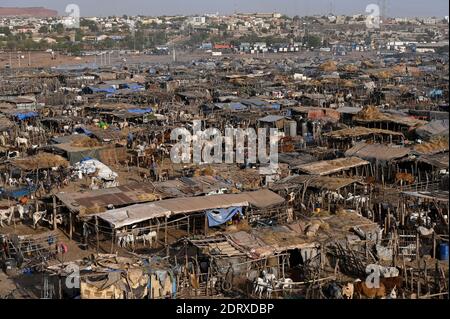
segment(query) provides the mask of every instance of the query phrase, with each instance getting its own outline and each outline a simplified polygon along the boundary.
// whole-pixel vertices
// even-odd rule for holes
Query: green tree
[[[55,31],[59,34],[65,33],[64,32],[64,25],[62,23],[58,23],[55,27]]]
[[[49,31],[48,26],[44,25],[40,27],[38,32],[41,34],[45,34],[49,33]]]
[[[10,36],[11,34],[10,29],[7,27],[0,27],[0,33],[7,35],[5,36]]]
[[[321,46],[322,42],[320,37],[313,35],[311,35],[307,37],[306,40],[307,47],[317,48]]]

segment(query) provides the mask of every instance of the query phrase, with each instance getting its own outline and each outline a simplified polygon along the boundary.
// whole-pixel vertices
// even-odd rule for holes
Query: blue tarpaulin
[[[93,93],[111,93],[111,94],[116,92],[116,90],[115,88],[111,86],[112,87],[104,87],[102,88],[90,86],[88,87],[92,92]]]
[[[230,103],[215,103],[215,106],[219,108],[220,109],[231,110],[235,111],[240,110],[246,110],[247,108],[244,104],[237,102],[234,102]]]
[[[145,87],[136,83],[129,83],[125,84],[125,87],[129,89],[136,90],[145,89]]]
[[[443,95],[443,90],[439,89],[434,89],[429,92],[429,96],[432,98],[442,97]]]
[[[76,132],[87,135],[87,136],[91,136],[93,135],[92,131],[89,130],[83,127],[78,127],[76,130]]]
[[[20,120],[24,120],[30,118],[37,117],[38,115],[38,113],[36,112],[28,112],[24,113],[15,113],[15,116]]]
[[[145,109],[128,109],[127,111],[130,113],[140,114],[151,113],[152,111],[152,109],[151,108],[147,108]]]
[[[231,208],[217,209],[205,211],[208,219],[208,225],[211,227],[217,226],[225,223],[230,220],[237,214],[243,215],[242,214],[242,207],[229,207]]]
[[[14,190],[5,190],[0,188],[0,197],[19,199],[25,196],[28,196],[37,190],[37,187],[35,186],[29,186],[31,187],[26,187]]]

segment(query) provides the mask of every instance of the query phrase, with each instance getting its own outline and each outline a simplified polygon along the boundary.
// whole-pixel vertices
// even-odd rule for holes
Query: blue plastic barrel
[[[448,243],[442,243],[444,244],[440,244],[440,260],[448,261],[449,259],[449,248]]]

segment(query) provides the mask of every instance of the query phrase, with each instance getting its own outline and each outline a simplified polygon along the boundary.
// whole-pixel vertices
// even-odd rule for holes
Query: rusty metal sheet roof
[[[315,162],[302,165],[295,167],[299,170],[307,174],[314,175],[327,175],[339,172],[344,170],[370,164],[366,161],[357,157],[348,157],[346,158],[340,158],[332,160],[328,160]]]
[[[370,160],[390,161],[391,160],[402,158],[409,155],[411,152],[410,148],[403,147],[393,146],[382,144],[369,144],[364,142],[360,142],[355,145],[351,148],[345,152],[345,156],[350,157],[355,156],[363,159]]]

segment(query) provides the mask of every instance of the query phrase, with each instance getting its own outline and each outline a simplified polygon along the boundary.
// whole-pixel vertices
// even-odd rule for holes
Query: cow
[[[4,227],[3,221],[7,221],[7,224],[10,225],[12,218],[14,214],[14,209],[15,208],[11,207],[5,210],[0,210],[0,227]]]
[[[396,277],[384,278],[380,278],[380,285],[383,285],[386,289],[386,291],[391,291],[394,289],[396,289],[400,295],[401,294],[403,293],[403,278],[402,276],[398,276]]]
[[[359,295],[359,297],[364,296],[371,299],[378,298],[384,298],[386,295],[386,290],[387,290],[383,283],[380,281],[379,287],[368,287],[366,283],[359,280],[354,281],[354,293]]]
[[[46,220],[45,217],[47,213],[47,211],[36,211],[38,212],[34,212],[32,216],[33,222],[33,228],[36,229],[39,221],[42,220]]]
[[[412,174],[406,173],[397,172],[395,176],[395,180],[396,184],[404,185],[402,184],[405,182],[408,184],[413,184],[415,180],[415,178]]]
[[[25,146],[27,149],[28,147],[28,139],[19,137],[18,136],[15,140],[16,144],[18,147]]]

